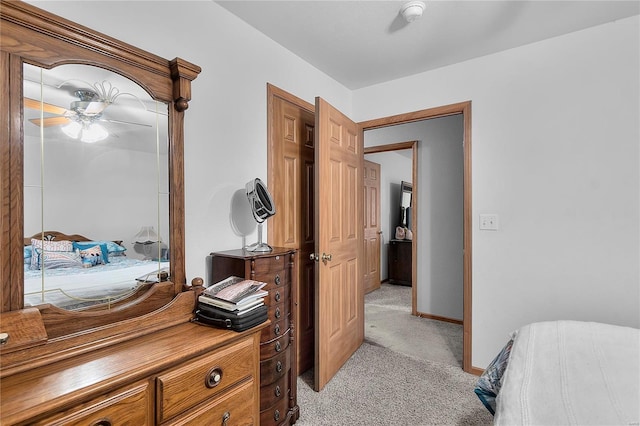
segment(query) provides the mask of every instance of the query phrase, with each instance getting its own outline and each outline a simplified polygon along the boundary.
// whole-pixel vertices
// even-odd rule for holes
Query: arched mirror
[[[0,313],[37,306],[49,338],[73,334],[134,318],[162,308],[186,289],[184,262],[183,127],[185,110],[191,97],[191,81],[196,78],[201,68],[181,59],[167,60],[22,2],[1,1],[0,60],[2,71],[0,166],[2,225],[0,229],[2,301]]]
[[[65,64],[49,69],[23,64],[24,231],[26,236],[24,254],[24,306],[33,306],[46,303],[68,310],[111,309],[135,295],[141,295],[170,271],[169,254],[168,104],[154,99],[138,84],[114,72],[89,65]]]

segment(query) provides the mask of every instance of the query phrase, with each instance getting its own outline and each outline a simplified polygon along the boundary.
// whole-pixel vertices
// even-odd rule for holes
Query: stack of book
[[[208,287],[204,291],[199,297],[199,301],[219,308],[224,310],[238,314],[246,313],[264,304],[264,297],[268,295],[268,292],[262,289],[267,283],[242,278],[235,276],[231,276],[222,281]]]
[[[263,289],[266,283],[235,276],[231,276],[206,288],[198,298],[198,307],[196,311],[197,320],[206,323],[240,331],[254,326],[266,321],[268,314],[264,299],[269,293]]]

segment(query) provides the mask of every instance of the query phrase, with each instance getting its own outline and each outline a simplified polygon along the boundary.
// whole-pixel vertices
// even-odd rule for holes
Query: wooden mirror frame
[[[185,273],[184,238],[184,199],[183,176],[184,113],[191,98],[191,83],[201,71],[200,67],[179,58],[167,60],[23,2],[0,0],[0,66],[2,73],[0,104],[0,240],[0,312],[22,312],[24,317],[40,317],[46,333],[45,339],[60,339],[72,334],[80,334],[147,315],[166,306],[187,289]],[[140,85],[155,99],[169,104],[169,205],[170,281],[156,285],[140,299],[114,310],[83,313],[62,310],[48,305],[33,308],[23,309],[24,276],[23,263],[24,220],[23,191],[23,66],[25,62],[47,69],[58,65],[74,63],[97,66],[119,73]]]

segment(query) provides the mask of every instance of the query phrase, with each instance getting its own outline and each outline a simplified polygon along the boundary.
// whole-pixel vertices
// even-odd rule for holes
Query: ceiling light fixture
[[[93,143],[107,138],[109,134],[105,128],[99,124],[85,121],[84,122],[72,121],[70,123],[60,128],[68,137],[75,139],[79,138],[82,142]]]
[[[108,94],[104,84],[100,86],[96,85],[95,87],[100,87],[106,100],[101,99],[95,100],[98,96],[95,92],[88,90],[77,90],[74,94],[81,99],[71,103],[71,109],[74,114],[69,113],[69,117],[72,121],[61,128],[66,135],[74,139],[80,138],[81,142],[93,143],[107,138],[109,134],[106,128],[95,122],[101,118],[102,112],[119,95],[118,90],[110,87]]]
[[[403,5],[400,10],[400,14],[403,16],[406,21],[410,23],[418,19],[422,16],[423,12],[426,7],[425,3],[422,1],[411,1],[404,4]]]

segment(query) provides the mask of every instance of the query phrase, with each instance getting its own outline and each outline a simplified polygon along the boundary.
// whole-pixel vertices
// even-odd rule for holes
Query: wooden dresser
[[[241,333],[194,324],[188,320],[163,329],[86,352],[80,347],[68,348],[66,352],[78,354],[58,361],[46,362],[46,357],[34,362],[14,362],[12,366],[3,369],[0,381],[0,425],[90,425],[95,426],[126,425],[257,425],[259,421],[259,367],[260,333],[269,323]],[[19,350],[2,355],[15,360],[39,350],[33,348],[26,352]],[[21,330],[11,330],[11,317],[4,317],[3,329],[18,338]],[[193,295],[182,296],[182,306],[193,306]],[[166,320],[166,316],[158,315],[157,320]]]
[[[412,285],[412,240],[398,240],[394,239],[389,241],[388,256],[388,277],[389,283],[410,286]]]
[[[296,353],[294,333],[293,302],[295,295],[291,292],[295,287],[292,283],[294,268],[295,250],[275,247],[270,253],[256,253],[243,250],[235,250],[211,253],[212,278],[215,283],[232,275],[253,279],[267,283],[265,289],[269,291],[269,295],[266,299],[269,309],[270,326],[262,330],[260,342],[260,424],[264,426],[271,425],[294,424],[299,416],[296,393]]]

